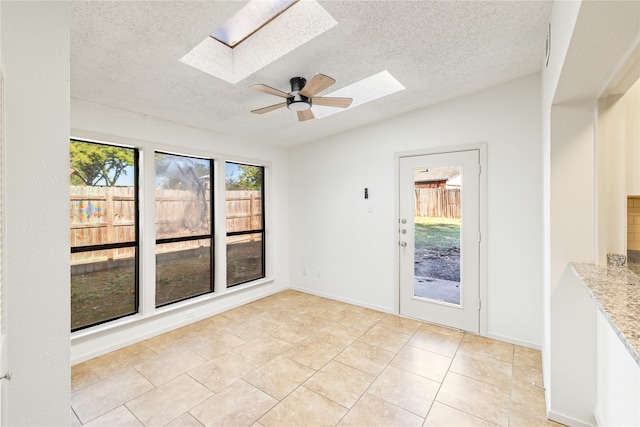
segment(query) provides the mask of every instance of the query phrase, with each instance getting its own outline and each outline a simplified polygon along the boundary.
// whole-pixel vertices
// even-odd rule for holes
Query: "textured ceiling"
[[[546,35],[551,5],[550,1],[320,1],[320,5],[338,22],[336,26],[234,85],[183,64],[179,60],[246,3],[239,1],[124,1],[73,1],[71,5],[71,93],[72,97],[210,130],[244,140],[282,146],[296,145],[362,126],[539,71],[543,66]],[[387,69],[407,89],[324,119],[298,122],[295,112],[283,108],[263,115],[250,114],[250,110],[281,102],[281,98],[250,90],[248,86],[261,83],[289,92],[289,78],[296,76],[310,78],[317,72],[336,78],[337,83],[324,92],[331,92]]]

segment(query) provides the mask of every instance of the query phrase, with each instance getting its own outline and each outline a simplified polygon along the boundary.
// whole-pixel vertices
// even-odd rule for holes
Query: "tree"
[[[208,160],[198,159],[183,156],[160,153],[155,153],[156,187],[164,189],[168,189],[198,191],[199,188],[204,188],[205,184],[205,180],[210,178],[210,166]]]
[[[98,185],[115,186],[121,175],[127,175],[127,168],[134,165],[134,150],[126,148],[71,140],[70,147],[70,166],[72,170],[71,179],[71,185],[84,185],[91,186]]]
[[[196,234],[204,229],[208,229],[207,220],[207,213],[210,206],[207,202],[207,196],[208,188],[207,181],[210,180],[211,164],[209,160],[192,158],[184,156],[161,153],[155,153],[156,188],[166,190],[179,190],[187,193],[189,198],[183,214],[183,225]]]
[[[238,169],[240,172],[237,178],[232,176],[226,176],[226,185],[228,190],[261,190],[263,182],[262,173],[263,168],[258,166],[242,165],[238,165]]]

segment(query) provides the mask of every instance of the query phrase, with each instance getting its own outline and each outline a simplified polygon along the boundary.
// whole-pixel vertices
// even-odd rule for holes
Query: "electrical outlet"
[[[305,276],[307,275],[307,271],[305,267],[303,267],[302,270],[302,275]]]

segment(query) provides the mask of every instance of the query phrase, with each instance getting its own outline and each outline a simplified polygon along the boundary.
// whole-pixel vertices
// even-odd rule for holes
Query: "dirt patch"
[[[416,242],[415,253],[415,276],[427,277],[456,282],[460,282],[460,249],[457,247],[429,247],[426,245]]]

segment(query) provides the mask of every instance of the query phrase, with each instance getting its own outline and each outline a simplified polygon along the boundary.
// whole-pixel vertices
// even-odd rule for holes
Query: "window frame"
[[[94,245],[70,246],[70,254],[106,250],[117,249],[135,247],[134,265],[134,311],[79,327],[70,329],[71,334],[72,333],[135,315],[140,313],[140,261],[141,257],[140,230],[140,197],[139,193],[140,189],[139,181],[140,177],[140,151],[137,147],[113,143],[100,142],[87,139],[70,137],[70,144],[74,141],[88,143],[98,145],[124,148],[133,150],[134,154],[134,163],[133,167],[134,177],[133,182],[135,230],[134,233],[135,238],[133,242],[126,242],[110,243]],[[71,286],[71,279],[68,285]]]
[[[158,255],[156,251],[158,245],[198,240],[204,240],[209,239],[210,243],[210,249],[209,253],[210,259],[209,267],[210,281],[209,291],[196,294],[183,298],[161,304],[157,304],[157,263],[155,269],[156,273],[155,278],[156,282],[154,296],[154,305],[156,310],[205,295],[215,294],[216,290],[216,259],[215,240],[216,232],[215,197],[214,184],[213,179],[216,168],[215,166],[216,162],[214,158],[194,155],[189,155],[157,149],[153,149],[154,159],[155,166],[155,154],[160,154],[205,160],[209,162],[210,172],[210,182],[209,189],[210,229],[209,234],[196,235],[158,239],[156,234],[154,242],[154,259]],[[154,201],[156,200],[155,195],[156,186],[155,181],[152,186],[154,190]],[[154,220],[154,235],[156,225]],[[156,174],[154,169],[154,179]]]

